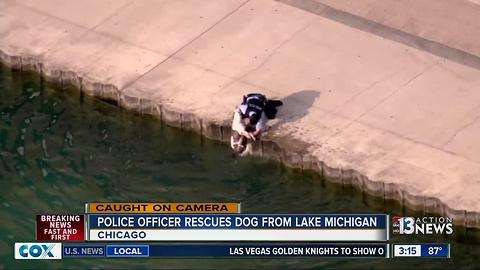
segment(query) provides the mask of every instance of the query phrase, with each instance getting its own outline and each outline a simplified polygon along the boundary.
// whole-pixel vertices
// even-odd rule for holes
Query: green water
[[[227,145],[206,140],[195,134],[166,127],[159,121],[148,117],[135,115],[104,102],[81,95],[79,91],[66,86],[52,87],[33,74],[13,71],[2,66],[0,70],[0,237],[0,269],[83,268],[133,268],[137,269],[190,268],[220,269],[235,268],[257,269],[264,268],[288,268],[347,269],[364,268],[373,269],[414,268],[468,268],[480,267],[479,233],[457,227],[453,237],[431,236],[419,238],[397,237],[394,242],[450,242],[453,248],[451,260],[404,259],[390,260],[280,259],[75,259],[56,261],[14,261],[13,256],[13,242],[34,241],[34,215],[44,213],[83,213],[85,202],[151,202],[241,201],[244,213],[388,213],[400,215],[412,214],[396,204],[367,196],[358,191],[327,182],[312,173],[286,169],[274,162],[251,158],[233,159]]]

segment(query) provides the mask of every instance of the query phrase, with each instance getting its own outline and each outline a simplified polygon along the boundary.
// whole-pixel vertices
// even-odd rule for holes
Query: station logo
[[[415,234],[434,235],[445,234],[449,235],[453,234],[453,220],[448,217],[428,217],[392,217],[392,228],[393,234]]]
[[[15,259],[62,259],[62,243],[15,243],[14,253],[15,255]]]

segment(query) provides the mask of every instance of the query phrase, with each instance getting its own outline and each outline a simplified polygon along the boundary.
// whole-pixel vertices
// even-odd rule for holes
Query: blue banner
[[[387,252],[387,244],[292,244],[268,244],[252,245],[240,244],[234,245],[228,244],[221,244],[219,245],[152,245],[150,248],[151,256],[158,257],[329,257],[386,258]]]
[[[105,249],[105,245],[82,245],[78,244],[68,245],[64,244],[63,246],[63,250],[62,252],[63,258],[73,257],[105,257],[106,253]]]
[[[107,245],[106,248],[106,256],[109,257],[148,257],[149,255],[149,245]]]
[[[260,244],[222,244],[168,244],[150,245],[140,244],[136,245],[128,244],[102,245],[63,245],[63,258],[80,257],[115,257],[119,258],[136,257],[224,257],[337,257],[360,258],[386,258],[388,255],[388,244],[363,244],[359,243],[351,244],[342,244],[338,243],[334,244],[294,244],[288,243],[282,244],[278,243]],[[92,250],[96,250],[96,255],[92,255]]]
[[[164,214],[159,215],[151,214],[123,214],[119,215],[105,214],[90,214],[88,216],[90,229],[386,229],[386,215],[382,214],[362,215],[337,215],[331,214],[327,215],[311,214],[288,215],[284,214],[265,214],[261,215],[255,214],[229,214],[225,215],[221,214],[211,215],[207,214],[195,215],[186,215]]]
[[[431,243],[433,244],[421,244],[421,257],[433,257],[444,258],[448,258],[450,257],[450,253],[449,249],[450,245],[448,244],[435,244]]]

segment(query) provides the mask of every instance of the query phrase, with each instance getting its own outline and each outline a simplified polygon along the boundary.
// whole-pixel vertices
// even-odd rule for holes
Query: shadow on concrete
[[[276,117],[278,121],[274,126],[284,123],[294,122],[304,117],[312,106],[317,98],[320,96],[320,92],[316,90],[303,90],[285,97],[281,100],[284,104],[278,108],[278,112]]]

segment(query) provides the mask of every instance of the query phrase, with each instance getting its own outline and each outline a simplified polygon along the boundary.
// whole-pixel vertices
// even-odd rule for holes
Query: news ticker
[[[80,258],[173,258],[177,257],[192,258],[237,257],[257,257],[261,258],[280,257],[286,258],[291,257],[313,257],[336,258],[390,258],[413,257],[436,258],[450,258],[450,245],[441,243],[423,244],[401,244],[369,243],[313,243],[303,244],[281,243],[260,243],[250,244],[240,243],[176,244],[124,244],[91,244],[87,243],[81,244],[65,243],[15,243],[15,259],[57,259]]]
[[[15,243],[15,259],[51,259],[89,257],[270,257],[337,257],[370,258],[413,257],[427,257],[450,258],[450,244],[388,244],[390,228],[390,217],[386,214],[242,214],[240,203],[86,203],[85,214],[45,214],[36,216],[36,239],[40,243]],[[451,219],[442,217],[393,217],[391,226],[393,234],[449,234],[453,232]]]
[[[36,241],[101,241],[105,242],[120,241],[249,241],[360,241],[389,241],[390,221],[389,215],[382,214],[241,214],[241,204],[237,203],[86,203],[84,215],[52,214],[36,215]],[[392,234],[453,234],[453,223],[450,218],[438,217],[392,217]]]
[[[296,215],[284,214],[192,214],[185,215],[178,214],[89,214],[85,215],[37,215],[36,240],[41,241],[103,241],[107,242],[116,241],[378,241],[388,241],[389,237],[388,215],[382,214],[300,214]]]

